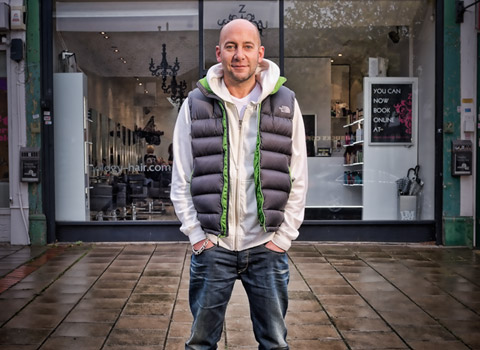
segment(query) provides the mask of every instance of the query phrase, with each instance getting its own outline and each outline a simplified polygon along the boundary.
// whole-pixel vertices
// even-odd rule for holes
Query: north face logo
[[[280,106],[279,109],[282,113],[288,113],[286,114],[290,113],[290,108],[287,106]]]

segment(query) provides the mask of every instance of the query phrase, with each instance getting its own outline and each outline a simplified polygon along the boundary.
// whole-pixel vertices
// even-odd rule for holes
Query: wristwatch
[[[192,250],[194,255],[200,255],[205,249],[210,241],[208,238],[206,239],[205,239],[201,247],[197,250],[196,251],[193,245],[192,246]]]

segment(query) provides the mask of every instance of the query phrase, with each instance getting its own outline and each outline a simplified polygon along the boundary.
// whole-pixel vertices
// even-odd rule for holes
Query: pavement
[[[287,315],[289,344],[292,350],[396,349],[447,350],[480,349],[480,254],[468,248],[448,248],[431,245],[349,244],[304,243],[298,241],[288,252],[291,270],[289,311]],[[37,247],[0,245],[0,350],[50,349],[167,350],[183,349],[192,319],[188,307],[188,291],[190,247],[185,243],[145,244],[78,244]],[[248,302],[241,284],[236,284],[228,310],[219,350],[257,349],[249,316]]]

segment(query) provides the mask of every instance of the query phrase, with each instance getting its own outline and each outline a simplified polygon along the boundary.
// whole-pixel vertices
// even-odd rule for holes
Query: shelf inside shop
[[[344,148],[353,146],[363,144],[364,142],[364,140],[359,140],[361,141],[357,141],[353,143],[343,145]]]
[[[343,128],[347,128],[353,126],[357,124],[359,124],[363,123],[364,119],[364,118],[360,119],[359,119],[349,124],[344,125]]]
[[[365,164],[363,162],[359,162],[357,163],[347,164],[343,164],[344,167],[352,167],[361,165]]]

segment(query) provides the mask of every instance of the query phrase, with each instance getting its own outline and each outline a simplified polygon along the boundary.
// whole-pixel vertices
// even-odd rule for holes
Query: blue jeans
[[[190,271],[190,286],[189,295],[190,307],[194,318],[191,335],[186,344],[185,350],[215,350],[221,337],[226,310],[236,279],[241,280],[249,299],[251,319],[256,340],[259,344],[258,350],[289,349],[286,339],[287,332],[285,320],[288,304],[288,294],[287,289],[289,278],[289,270],[287,254],[274,252],[263,245],[239,252],[229,250],[216,246],[205,251],[198,256],[192,255]]]

